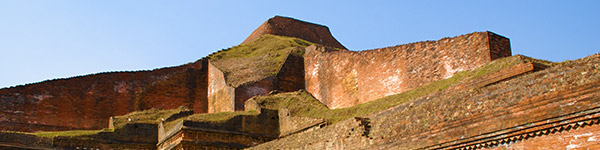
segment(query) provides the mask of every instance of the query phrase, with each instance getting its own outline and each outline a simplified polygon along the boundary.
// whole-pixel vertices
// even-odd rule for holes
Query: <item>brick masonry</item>
[[[88,129],[98,129],[105,128],[109,117],[126,114],[130,112],[154,108],[161,109],[173,109],[183,106],[194,109],[195,112],[202,113],[207,112],[207,72],[206,60],[199,60],[197,62],[175,67],[156,69],[152,71],[124,72],[102,73],[65,79],[59,79],[9,88],[0,89],[0,130],[22,131]]]
[[[294,37],[302,39],[310,42],[315,43],[326,46],[338,48],[342,49],[346,49],[343,45],[336,40],[331,34],[328,27],[299,20],[287,17],[276,16],[266,21],[256,29],[244,40],[242,44],[258,39],[261,35],[266,34]]]
[[[382,97],[399,93],[442,79],[449,78],[457,72],[474,68],[489,62],[495,59],[511,55],[510,44],[508,39],[490,32],[477,32],[465,35],[433,41],[420,42],[390,47],[356,52],[344,50],[335,50],[317,46],[307,47],[304,63],[305,67],[306,90],[330,108],[344,108],[374,100]]]
[[[29,145],[44,147],[120,149],[154,149],[243,148],[256,145],[255,149],[424,149],[525,149],[531,147],[554,149],[599,148],[600,98],[600,55],[595,55],[542,70],[534,63],[520,64],[490,75],[484,76],[442,91],[425,96],[372,115],[353,118],[329,126],[320,119],[289,116],[287,110],[264,110],[247,100],[254,96],[267,94],[274,90],[288,92],[304,88],[330,108],[348,107],[415,88],[432,82],[450,77],[459,71],[471,69],[496,59],[511,56],[510,41],[506,38],[490,32],[478,32],[455,37],[357,52],[347,50],[331,36],[327,27],[284,17],[274,17],[263,24],[243,42],[251,41],[263,34],[271,34],[296,37],[326,46],[311,46],[307,48],[305,56],[289,55],[277,74],[257,81],[245,83],[236,87],[227,86],[225,74],[206,59],[176,67],[158,69],[151,71],[104,73],[0,89],[0,129],[23,131],[85,129],[98,129],[103,127],[110,116],[122,115],[132,111],[154,108],[166,109],[187,106],[200,113],[208,113],[251,109],[260,111],[260,115],[238,116],[221,123],[185,121],[167,132],[163,125],[147,124],[129,124],[113,132],[103,132],[92,136],[93,140],[66,137],[44,138],[12,133],[0,133],[0,140],[24,148]],[[259,145],[275,138],[279,139]]]
[[[234,111],[234,107],[235,89],[227,85],[225,80],[225,76],[223,72],[215,66],[209,62],[208,73],[208,113],[223,112]]]
[[[600,70],[600,54],[591,56],[536,72],[518,76],[498,83],[481,87],[460,90],[450,89],[431,94],[397,106],[385,111],[368,116],[368,120],[352,119],[319,129],[301,133],[259,145],[253,149],[267,149],[272,146],[281,149],[300,149],[304,148],[317,149],[466,149],[489,148],[532,148],[526,146],[537,146],[562,149],[577,148],[592,148],[600,145],[596,140],[598,136],[597,128],[600,121],[600,100]],[[517,67],[510,67],[516,70],[521,70]],[[357,131],[368,134],[356,134]]]

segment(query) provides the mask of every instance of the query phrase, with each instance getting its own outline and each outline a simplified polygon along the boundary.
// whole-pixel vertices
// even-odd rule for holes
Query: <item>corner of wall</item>
[[[492,32],[491,31],[487,31],[484,33],[486,33],[488,40],[488,44],[490,52],[490,61],[492,61],[500,58],[512,56],[510,41],[510,39]]]
[[[235,88],[231,87],[226,84],[225,75],[222,71],[215,66],[208,62],[208,80],[207,99],[208,113],[225,112],[231,112],[235,110]]]

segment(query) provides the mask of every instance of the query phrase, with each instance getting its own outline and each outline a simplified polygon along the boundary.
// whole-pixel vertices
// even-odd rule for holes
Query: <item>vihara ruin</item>
[[[90,150],[113,149],[181,150],[186,149],[457,149],[461,150],[482,149],[600,149],[600,54],[558,63],[512,54],[509,38],[489,31],[477,32],[431,41],[418,42],[368,50],[350,51],[332,36],[328,27],[287,17],[276,16],[262,23],[241,45],[217,51],[196,61],[178,66],[144,71],[120,72],[108,72],[40,82],[0,89],[0,149],[85,149]]]

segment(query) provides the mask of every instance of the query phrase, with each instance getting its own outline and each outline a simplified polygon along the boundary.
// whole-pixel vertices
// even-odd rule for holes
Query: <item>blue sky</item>
[[[333,34],[343,45],[352,50],[361,50],[377,48],[460,35],[477,31],[491,31],[507,37],[511,39],[513,53],[554,61],[572,60],[600,52],[600,8],[600,1],[502,1],[498,2],[484,1],[418,1],[414,2],[400,1],[313,1],[308,0],[293,2],[271,1],[194,1],[106,0],[99,1],[83,0],[0,0],[0,88],[58,78],[63,78],[101,72],[127,70],[144,70],[179,65],[194,61],[216,50],[238,45],[257,27],[269,18],[278,15],[287,16],[328,26]]]

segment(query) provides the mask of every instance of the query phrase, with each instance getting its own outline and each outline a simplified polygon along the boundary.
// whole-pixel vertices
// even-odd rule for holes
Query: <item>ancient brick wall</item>
[[[286,57],[286,61],[282,65],[277,73],[273,76],[268,77],[255,81],[244,83],[236,87],[229,86],[226,81],[225,74],[217,67],[209,63],[208,72],[209,80],[208,85],[208,106],[209,113],[219,112],[238,111],[245,110],[245,101],[255,96],[265,95],[276,89],[281,92],[290,92],[299,90],[304,88],[304,66],[303,57],[298,55],[291,54]]]
[[[52,139],[50,138],[46,138],[38,137],[34,135],[30,135],[18,133],[8,133],[0,132],[0,145],[5,146],[2,144],[6,144],[6,146],[11,147],[27,147],[32,149],[35,148],[44,148],[51,147],[52,145]],[[0,149],[4,148],[0,146]]]
[[[249,42],[259,38],[262,34],[268,34],[284,36],[293,37],[299,38],[304,40],[326,46],[339,48],[346,49],[343,45],[338,42],[331,34],[328,27],[321,25],[311,23],[298,20],[291,18],[279,16],[274,17],[269,19],[256,29],[246,38],[242,44]]]
[[[245,101],[255,96],[264,95],[268,94],[271,90],[276,90],[278,86],[277,85],[276,77],[272,76],[257,81],[245,83],[235,88],[235,110],[238,111],[243,111],[244,109],[244,105]]]
[[[202,60],[181,66],[148,71],[103,73],[64,79],[59,79],[9,88],[0,89],[0,130],[30,131],[47,130],[92,129],[98,129],[105,128],[107,120],[111,116],[123,115],[135,111],[153,108],[164,109],[172,109],[182,106],[193,108],[195,112],[200,113],[207,112],[206,96],[207,90],[207,69],[205,61]]]
[[[444,38],[437,41],[427,41],[357,52],[342,50],[334,50],[316,46],[307,47],[305,57],[305,68],[306,90],[330,108],[341,108],[351,106],[408,90],[442,79],[449,78],[457,72],[474,68],[500,57],[510,56],[510,47],[508,39],[489,32],[478,32],[451,38]]]
[[[242,148],[247,147],[268,141],[278,137],[280,135],[279,122],[279,115],[278,111],[265,109],[261,109],[259,115],[246,115],[236,116],[225,121],[219,122],[206,122],[184,121],[172,128],[169,132],[159,133],[159,141],[157,145],[159,149],[169,149],[174,147],[193,148],[191,149],[204,148]],[[164,132],[164,129],[158,132]]]
[[[511,56],[512,54],[511,52],[510,41],[509,39],[500,35],[492,33],[493,32],[487,32],[489,39],[488,37],[489,42],[490,56],[491,60],[494,60],[499,58]]]
[[[326,120],[316,118],[304,117],[291,116],[289,110],[287,109],[280,109],[278,113],[279,119],[279,127],[280,133],[279,137],[282,137],[297,133],[310,128],[326,124]]]
[[[225,76],[223,72],[215,66],[210,63],[208,63],[208,103],[208,113],[223,112],[227,112],[234,111],[235,97],[235,88],[231,87],[226,84]]]
[[[197,144],[197,146],[225,147],[240,148],[248,147],[259,143],[263,143],[272,139],[243,133],[231,132],[225,132],[206,130],[201,130],[183,129],[183,135],[184,137],[182,141],[183,142],[205,143],[205,145]],[[221,143],[228,143],[226,144],[218,145]]]
[[[156,150],[156,144],[139,143],[117,142],[110,142],[91,139],[82,139],[66,137],[54,137],[53,142],[52,149],[68,149],[93,150],[116,149],[125,149],[148,150]]]
[[[561,149],[600,149],[600,128],[598,124],[588,126],[584,127],[578,127],[578,129],[570,129],[570,131],[566,131],[551,133],[545,136],[541,136],[533,138],[526,140],[508,143],[493,147],[487,148],[481,148],[484,149],[533,149],[531,148],[540,149],[552,149],[556,150]]]
[[[121,128],[115,129],[114,132],[102,132],[98,133],[98,134],[80,137],[54,137],[52,144],[53,148],[76,149],[145,149],[156,149],[156,144],[158,140],[158,125],[154,124],[144,123],[131,123],[127,124]]]
[[[266,137],[279,137],[279,120],[278,111],[274,110],[265,109],[261,109],[259,115],[239,115],[231,118],[225,121],[217,122],[206,122],[186,121],[182,122],[184,127],[189,127],[218,130],[247,133],[251,134],[260,135]]]
[[[361,145],[369,145],[369,138],[367,134],[369,130],[367,124],[361,122],[360,118],[356,119],[351,119],[339,122],[335,124],[321,128],[318,127],[312,130],[290,135],[286,137],[267,142],[251,148],[249,149],[269,149],[273,148],[284,149],[359,149]]]
[[[286,60],[279,71],[276,76],[276,79],[278,87],[277,87],[280,92],[291,92],[300,90],[305,88],[304,69],[304,57],[299,55],[291,54],[286,58]]]
[[[132,143],[143,143],[150,144],[158,142],[158,125],[149,123],[129,123],[124,126],[120,128],[114,130],[114,132],[101,132],[96,135],[91,135],[92,138],[99,139],[110,139],[116,141],[124,141]]]
[[[344,148],[353,149],[435,149],[516,148],[539,145],[539,142],[556,142],[555,146],[560,149],[573,148],[591,148],[599,146],[596,139],[598,135],[597,128],[600,121],[600,80],[600,55],[594,55],[573,62],[563,63],[557,66],[533,73],[528,74],[495,84],[479,88],[464,90],[446,90],[428,95],[370,116],[366,119],[360,120],[347,120],[324,128],[306,132],[262,144],[253,148],[260,149],[267,149],[271,147],[287,148],[336,149]],[[361,123],[363,136],[353,136],[352,132],[357,131],[356,127],[361,127]],[[515,67],[518,73],[521,68]]]

